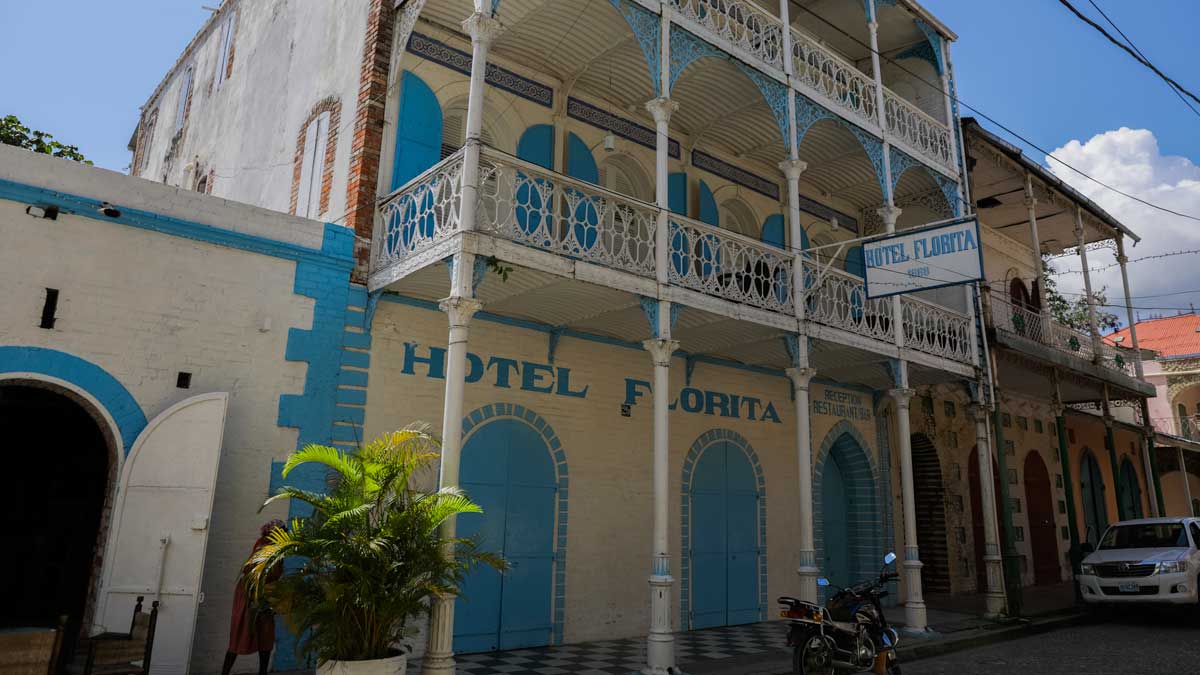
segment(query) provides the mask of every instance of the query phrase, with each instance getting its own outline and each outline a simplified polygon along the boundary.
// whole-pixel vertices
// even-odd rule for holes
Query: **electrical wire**
[[[931,88],[949,97],[960,105],[972,111],[1027,145],[1092,182],[1113,192],[1160,211],[1195,221],[1200,222],[1200,216],[1183,213],[1158,205],[1109,185],[1064,161],[996,119],[961,99],[954,93],[946,90],[939,84],[932,83],[895,60],[874,49],[851,34],[831,22],[813,10],[803,5],[796,6],[869,51],[877,55]]]

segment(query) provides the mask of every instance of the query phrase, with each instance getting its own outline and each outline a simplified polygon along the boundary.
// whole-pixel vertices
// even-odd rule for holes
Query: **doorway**
[[[1139,519],[1145,517],[1142,505],[1142,496],[1137,473],[1132,462],[1127,457],[1122,460],[1120,474],[1121,488],[1118,493],[1121,499],[1120,518],[1125,519]]]
[[[1083,540],[1097,546],[1101,536],[1108,526],[1105,492],[1106,488],[1099,465],[1091,451],[1085,449],[1081,459],[1080,470],[1081,495],[1085,521],[1085,533]]]
[[[67,616],[66,638],[78,635],[94,602],[99,573],[97,554],[101,541],[101,525],[112,473],[110,444],[98,423],[81,404],[54,389],[24,384],[1,384],[0,389],[0,426],[6,438],[8,507],[0,511],[0,549],[9,553],[0,557],[0,628],[56,626],[60,616]]]
[[[914,478],[914,493],[916,508],[917,542],[923,567],[921,573],[924,588],[930,593],[947,593],[951,591],[946,533],[945,504],[945,492],[937,450],[926,434],[914,434],[911,438]]]
[[[838,434],[814,473],[814,502],[820,509],[815,520],[818,565],[823,576],[836,586],[848,586],[878,573],[880,543],[883,535],[880,525],[883,521],[877,505],[873,470],[866,452],[854,433],[843,432]]]
[[[1024,482],[1030,532],[1030,540],[1035,576],[1036,585],[1055,584],[1061,582],[1061,576],[1051,483],[1047,467],[1037,451],[1030,451],[1024,462]]]

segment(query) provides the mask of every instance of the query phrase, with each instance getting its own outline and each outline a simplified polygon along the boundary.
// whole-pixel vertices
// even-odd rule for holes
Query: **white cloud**
[[[1185,157],[1162,155],[1153,131],[1123,127],[1094,136],[1084,144],[1075,139],[1051,152],[1054,156],[1098,180],[1131,195],[1175,211],[1200,217],[1200,166]],[[1143,239],[1135,248],[1127,245],[1126,254],[1130,260],[1173,251],[1200,249],[1200,222],[1172,215],[1145,205],[1099,185],[1047,156],[1046,164],[1057,176],[1094,201]],[[1200,253],[1130,263],[1128,267],[1134,306],[1144,319],[1151,314],[1175,315],[1175,308],[1188,308],[1190,303],[1200,307]],[[1107,286],[1110,304],[1124,302],[1119,268],[1114,267],[1092,275],[1093,289]],[[1082,292],[1083,280],[1080,274],[1059,275],[1060,288],[1064,291]],[[1089,267],[1105,267],[1115,262],[1115,256],[1106,252],[1089,253]],[[1065,257],[1055,262],[1058,270],[1079,269],[1078,257]],[[1124,308],[1109,308],[1125,322]],[[1185,291],[1198,291],[1173,295]]]

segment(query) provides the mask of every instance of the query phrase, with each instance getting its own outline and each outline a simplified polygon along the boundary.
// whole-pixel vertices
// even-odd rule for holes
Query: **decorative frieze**
[[[487,63],[485,80],[487,84],[521,97],[548,108],[553,108],[553,88],[492,63]],[[470,54],[452,47],[427,35],[413,31],[408,43],[408,52],[466,75],[470,75],[472,58]]]
[[[568,117],[584,122],[651,149],[656,149],[656,135],[655,130],[609,112],[573,97],[568,97],[567,112]],[[674,139],[668,139],[668,155],[676,160],[682,156],[679,142]]]
[[[691,156],[692,165],[755,191],[776,200],[780,200],[780,189],[777,183],[730,164],[713,156],[698,150],[693,150]]]

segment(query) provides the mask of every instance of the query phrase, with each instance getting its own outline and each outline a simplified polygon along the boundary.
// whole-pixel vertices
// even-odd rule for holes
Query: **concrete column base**
[[[430,617],[428,645],[426,654],[423,660],[423,667],[422,672],[426,675],[456,675],[456,665],[452,652],[454,598],[440,598],[435,598]]]
[[[923,597],[921,574],[923,564],[915,557],[904,562],[907,599],[905,603],[905,626],[908,630],[923,631],[927,628],[927,612]]]
[[[651,625],[647,640],[647,663],[642,672],[648,675],[666,675],[676,666],[675,637],[672,628],[672,596],[674,579],[671,575],[657,574],[649,578],[651,597]]]
[[[805,601],[814,603],[818,603],[818,592],[817,579],[820,574],[820,570],[814,566],[805,566],[803,565],[796,570],[800,578],[800,587],[799,598]],[[800,556],[804,557],[804,551]]]
[[[1004,615],[1007,611],[1007,600],[1004,585],[1004,575],[1001,556],[984,555],[984,559],[987,587],[984,591],[986,602],[985,618],[994,618]]]

